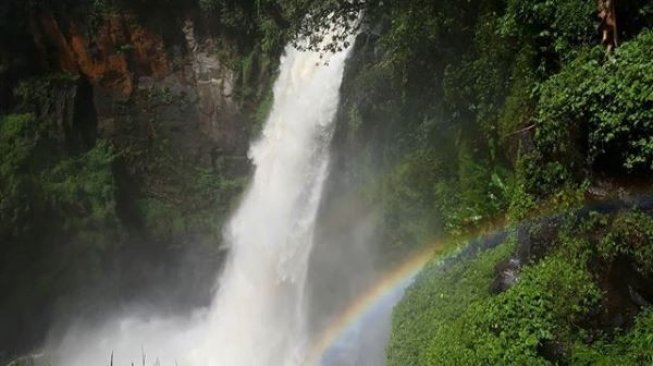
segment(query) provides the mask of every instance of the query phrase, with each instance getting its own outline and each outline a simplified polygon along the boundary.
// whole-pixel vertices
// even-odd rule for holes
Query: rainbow
[[[444,260],[449,256],[445,255],[448,241],[443,240],[430,245],[408,257],[405,261],[381,277],[382,278],[360,296],[339,315],[321,334],[311,349],[307,365],[313,366],[318,365],[323,355],[342,338],[351,327],[360,321],[375,308],[374,307],[393,294],[408,287],[416,276],[424,267],[430,261],[434,258]],[[583,208],[597,209],[606,212],[612,212],[627,209],[653,209],[653,196],[640,194],[641,190],[632,189],[636,194],[630,207],[617,205],[600,207],[596,204],[608,203],[612,200],[587,200],[579,210]],[[493,233],[498,233],[502,227],[505,232],[506,226],[505,217],[488,222],[486,228],[481,228],[467,236],[457,238],[453,241],[458,244],[463,243],[469,244],[472,239],[486,237]],[[542,209],[537,217],[551,217],[561,213]],[[456,255],[456,251],[454,251],[451,255]],[[642,206],[638,208],[640,202]],[[564,211],[573,211],[569,209]]]
[[[505,227],[504,218],[489,221],[487,226],[479,228],[460,237],[439,240],[410,255],[401,263],[385,274],[372,286],[364,292],[342,312],[334,320],[319,336],[310,349],[309,356],[305,366],[319,366],[321,358],[329,349],[345,336],[348,330],[355,324],[363,320],[365,316],[373,311],[376,306],[396,292],[408,288],[418,273],[434,258],[439,259],[438,264],[450,256],[455,256],[464,246],[469,244],[474,238],[482,238]]]
[[[377,282],[361,295],[338,316],[322,333],[314,344],[311,350],[308,365],[318,365],[320,359],[324,353],[344,335],[351,325],[359,321],[374,308],[375,305],[391,294],[410,285],[413,279],[427,263],[438,254],[438,250],[442,248],[441,242],[429,246],[408,257],[409,258],[386,274]]]
[[[310,366],[319,366],[322,358],[329,349],[340,341],[354,325],[361,321],[374,310],[374,308],[395,293],[403,290],[410,286],[417,275],[431,260],[438,259],[438,263],[451,256],[456,256],[458,252],[476,238],[483,238],[506,227],[506,222],[504,216],[487,221],[484,225],[469,231],[464,235],[440,239],[407,256],[403,262],[384,274],[378,281],[364,292],[352,303],[341,312],[318,337],[312,344],[305,365]]]

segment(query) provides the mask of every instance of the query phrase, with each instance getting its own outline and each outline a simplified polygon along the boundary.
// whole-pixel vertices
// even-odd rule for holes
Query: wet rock
[[[628,291],[631,299],[633,303],[641,307],[649,307],[651,306],[651,302],[644,298],[644,296],[638,292],[630,285],[628,287]]]
[[[556,242],[558,237],[560,218],[556,217],[546,218],[534,223],[527,223],[520,225],[517,231],[517,256],[521,263],[530,263],[535,262],[543,257]]]
[[[588,315],[587,323],[590,329],[605,330],[618,328],[623,329],[630,327],[643,306],[650,304],[653,299],[653,294],[651,290],[652,281],[639,273],[631,259],[625,256],[620,256],[609,265],[599,263],[592,265],[591,270],[597,274],[597,283],[604,294],[598,310]]]
[[[56,49],[57,68],[75,74],[82,74],[94,84],[118,94],[129,95],[134,91],[136,75],[150,75],[157,78],[163,77],[169,73],[169,65],[161,37],[138,24],[131,14],[116,14],[106,17],[91,40],[85,36],[74,23],[64,24],[50,15],[41,17],[34,34],[45,60],[50,48]]]
[[[247,145],[247,133],[244,127],[244,120],[234,100],[235,76],[232,69],[224,65],[217,55],[214,42],[208,38],[202,45],[196,40],[193,21],[186,20],[183,30],[190,55],[190,63],[197,96],[199,127],[202,132],[226,150],[234,150]]]
[[[566,352],[564,346],[560,342],[552,341],[544,341],[537,346],[537,351],[540,356],[556,365],[560,365],[559,361],[566,359]]]
[[[500,262],[495,268],[495,277],[491,286],[491,293],[496,294],[506,291],[519,281],[519,276],[522,267],[520,259],[516,257],[511,257]]]

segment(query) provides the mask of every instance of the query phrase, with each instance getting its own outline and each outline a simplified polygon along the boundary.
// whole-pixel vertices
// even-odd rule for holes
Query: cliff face
[[[169,73],[169,65],[161,37],[137,24],[132,16],[121,14],[115,14],[107,17],[91,37],[84,36],[76,24],[69,22],[62,27],[52,14],[42,16],[32,24],[36,44],[44,59],[55,56],[62,71],[82,74],[94,84],[122,95],[130,95],[133,91],[139,75],[150,75],[159,79]],[[54,49],[55,55],[50,54]]]
[[[25,221],[40,229],[23,235],[18,229],[3,230],[11,225],[4,213],[14,211],[4,196],[6,187],[0,181],[0,293],[0,362],[36,347],[56,321],[66,322],[69,317],[91,317],[116,311],[127,304],[146,302],[164,310],[186,310],[209,301],[214,279],[222,261],[221,227],[244,186],[250,167],[246,154],[253,130],[255,110],[270,88],[276,55],[261,56],[260,51],[238,48],[234,39],[207,30],[211,15],[165,14],[171,21],[163,28],[152,27],[142,18],[126,10],[103,15],[90,26],[60,14],[32,15],[16,49],[0,43],[0,133],[5,114],[30,112],[46,135],[29,146],[38,146],[47,157],[25,162],[25,170],[62,184],[92,185],[80,172],[71,172],[74,178],[53,176],[62,160],[80,164],[98,146],[111,146],[110,167],[100,173],[110,175],[106,211],[111,219],[73,228],[65,222],[90,215],[83,189],[75,192],[80,202],[71,207],[58,207],[62,201],[55,192],[50,200],[31,192],[26,206],[38,208],[25,214]],[[248,56],[255,71],[249,75],[254,87],[243,84],[240,67],[242,58]],[[24,284],[44,280],[49,282],[47,289],[37,290]],[[90,165],[91,179],[98,176],[100,167]],[[33,262],[39,263],[37,270],[26,264]],[[247,86],[249,97],[242,97]]]
[[[187,19],[184,27],[175,31],[184,34],[185,44],[164,45],[163,37],[139,24],[136,16],[128,14],[113,14],[106,17],[92,34],[83,34],[77,25],[71,22],[61,22],[50,15],[42,16],[32,24],[34,39],[43,60],[55,59],[55,66],[59,71],[79,75],[91,83],[95,96],[94,101],[98,114],[99,135],[114,138],[119,137],[125,126],[121,121],[127,115],[143,124],[156,121],[165,128],[189,156],[206,160],[217,151],[230,155],[243,155],[247,141],[247,130],[243,116],[234,99],[235,74],[217,55],[214,39],[207,37],[202,42],[196,39],[193,21]],[[124,109],[119,106],[125,102],[133,102],[141,107]],[[153,96],[164,99],[152,104]]]

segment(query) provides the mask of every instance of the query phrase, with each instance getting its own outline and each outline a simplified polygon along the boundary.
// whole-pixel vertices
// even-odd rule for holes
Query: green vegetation
[[[16,112],[0,116],[0,293],[4,294],[0,307],[3,324],[13,332],[0,332],[0,343],[16,348],[0,349],[0,361],[8,357],[4,352],[40,343],[55,314],[93,315],[102,306],[111,306],[129,299],[130,292],[149,285],[146,281],[151,274],[145,272],[152,267],[175,264],[175,255],[204,251],[208,275],[212,276],[219,258],[222,226],[244,186],[244,174],[230,172],[220,157],[212,164],[188,164],[188,157],[165,138],[153,139],[152,136],[164,135],[161,124],[140,124],[132,119],[121,120],[121,137],[97,138],[95,120],[80,112],[83,89],[77,78],[66,75],[49,75],[26,80],[16,90]],[[156,103],[153,99],[166,97],[165,93],[128,102],[140,107]]]
[[[651,310],[647,310],[638,316],[637,320],[633,328],[625,334],[617,336],[613,342],[598,342],[592,347],[579,346],[572,360],[573,365],[612,365],[617,364],[626,366],[643,365],[650,364],[653,360],[653,355],[651,351],[653,346],[653,320]]]
[[[573,210],[583,205],[603,185],[628,192],[631,185],[649,184],[653,174],[649,143],[653,86],[651,63],[651,22],[647,2],[631,0],[616,6],[620,24],[618,49],[607,55],[598,32],[598,12],[595,2],[526,0],[460,2],[411,0],[398,2],[368,3],[375,34],[359,39],[358,56],[350,62],[343,88],[344,95],[336,143],[366,199],[382,208],[385,260],[392,263],[398,254],[432,242],[439,236],[459,237],[497,221],[513,224],[541,214]],[[387,356],[391,365],[609,364],[621,356],[635,364],[646,363],[648,304],[632,305],[632,295],[615,294],[614,287],[641,289],[650,280],[651,244],[648,214],[636,213],[602,217],[568,218],[557,236],[539,238],[546,245],[534,258],[522,258],[518,282],[503,293],[491,292],[496,267],[513,250],[515,255],[531,244],[514,238],[499,248],[441,269],[433,264],[423,272],[395,312],[394,329]],[[617,267],[625,274],[635,267],[640,282],[610,277]],[[616,312],[626,320],[618,325],[605,321]],[[615,310],[615,302],[623,301],[633,306]]]
[[[565,66],[560,72],[542,84],[537,119],[538,128],[537,143],[547,159],[566,164],[566,168],[571,171],[584,164],[598,165],[599,169],[615,170],[623,169],[650,171],[653,166],[652,146],[650,140],[653,115],[651,108],[653,101],[653,62],[644,51],[653,46],[653,32],[644,31],[634,39],[625,43],[612,55],[605,56],[600,49],[589,50]],[[586,147],[578,142],[580,131],[588,131]]]
[[[563,257],[552,257],[542,261],[535,266],[524,270],[521,275],[519,283],[508,291],[484,301],[476,301],[462,311],[457,319],[441,325],[441,331],[433,337],[420,363],[426,365],[471,365],[475,364],[516,365],[545,365],[550,364],[540,356],[540,347],[547,342],[563,340],[569,336],[575,321],[585,312],[598,296],[598,289],[593,286],[586,271],[576,268]]]
[[[428,346],[441,332],[445,331],[444,326],[461,316],[469,306],[478,301],[490,297],[488,285],[494,276],[494,267],[496,263],[506,258],[514,248],[514,240],[510,240],[500,246],[464,263],[460,262],[449,267],[440,265],[437,260],[429,264],[419,275],[415,283],[407,292],[404,299],[398,306],[395,311],[392,339],[388,349],[389,365],[418,365],[429,350]]]
[[[604,237],[600,240],[597,246],[598,254],[603,260],[610,261],[615,261],[619,256],[624,256],[631,259],[637,271],[644,275],[653,273],[653,248],[650,244],[653,239],[653,221],[650,217],[637,212],[619,216],[611,222],[610,230],[606,232]]]
[[[215,14],[198,12],[199,3],[184,1],[116,1],[70,0],[56,2],[36,1],[4,1],[0,6],[0,173],[0,345],[0,364],[41,344],[54,319],[61,321],[72,315],[89,318],[133,300],[159,302],[162,306],[187,307],[204,302],[221,259],[222,226],[246,182],[248,161],[232,152],[224,153],[197,130],[196,101],[187,97],[193,92],[167,82],[139,86],[142,66],[128,65],[135,89],[128,97],[106,95],[101,86],[89,84],[88,75],[63,73],[61,49],[41,33],[51,15],[66,37],[73,26],[85,36],[94,59],[110,57],[97,49],[98,32],[108,19],[125,12],[131,21],[161,37],[175,72],[188,64],[183,27],[187,15],[196,22],[196,37],[202,42],[211,36],[225,65],[231,67],[242,54],[253,53],[247,77],[237,81],[237,104],[248,115],[267,97],[283,40],[269,41],[261,52],[261,33],[230,32],[214,22]],[[135,45],[123,44],[112,51],[132,61]],[[180,287],[175,282],[197,282],[169,296],[165,287]],[[193,269],[183,263],[196,256]],[[243,118],[246,130],[256,130]],[[176,271],[181,267],[189,269],[184,274]],[[259,23],[235,22],[237,26]],[[236,14],[231,9],[225,18]]]
[[[96,117],[77,107],[94,101],[78,102],[83,79],[61,73],[52,45],[38,45],[30,28],[50,14],[64,24],[73,23],[90,36],[109,15],[125,11],[163,38],[167,53],[176,57],[175,72],[183,72],[186,41],[182,28],[192,18],[198,44],[210,39],[221,62],[235,73],[234,100],[245,116],[244,130],[257,134],[273,103],[270,87],[285,43],[307,35],[310,43],[297,42],[296,47],[332,52],[345,46],[361,12],[366,16],[346,71],[334,149],[366,202],[381,210],[383,265],[400,260],[402,255],[442,237],[460,238],[497,221],[519,226],[520,221],[554,212],[566,212],[616,192],[628,198],[653,179],[653,7],[648,0],[617,1],[618,47],[610,53],[602,46],[597,2],[570,0],[373,0],[361,1],[286,0],[46,1],[4,1],[0,8],[0,57],[0,291],[8,300],[0,303],[0,314],[44,313],[42,303],[68,307],[66,296],[121,266],[113,260],[145,243],[174,257],[175,238],[201,234],[217,244],[221,225],[244,186],[244,172],[215,149],[202,164],[191,163],[178,140],[171,140],[159,106],[185,108],[184,100],[169,88],[138,88],[132,97],[116,102],[115,136],[99,139]],[[388,357],[391,365],[651,364],[652,295],[644,289],[653,283],[653,221],[648,213],[636,212],[568,216],[552,227],[534,225],[498,247],[441,268],[435,260],[418,279],[396,311]],[[498,268],[508,257],[521,259],[517,282],[504,291],[490,291]],[[119,278],[100,290],[120,298]],[[341,32],[320,47],[327,29],[339,24]],[[519,254],[531,245],[541,246],[535,256]],[[115,52],[133,54],[133,45],[121,45]]]
[[[105,141],[99,141],[91,150],[73,154],[58,149],[51,121],[38,118],[32,114],[4,115],[0,121],[0,239],[2,243],[2,255],[0,261],[0,291],[3,295],[0,312],[16,317],[32,313],[36,322],[45,321],[43,307],[50,305],[48,311],[56,311],[67,304],[57,301],[62,295],[80,288],[82,281],[94,282],[102,278],[106,261],[117,248],[121,234],[115,200],[116,185],[112,171],[112,165],[116,155],[111,145]],[[7,320],[4,324],[13,328],[13,333],[21,342],[30,341],[35,324],[18,328],[16,322]]]
[[[342,146],[360,152],[358,165],[365,174],[359,176],[361,189],[372,193],[371,202],[384,202],[388,247],[419,245],[442,233],[457,235],[505,215],[513,219],[523,218],[536,208],[558,209],[577,205],[597,174],[605,178],[617,178],[634,172],[645,178],[652,171],[648,148],[651,87],[650,59],[644,55],[650,47],[650,22],[639,15],[648,8],[635,0],[619,10],[629,17],[620,37],[623,44],[613,54],[607,55],[598,45],[596,4],[590,2],[526,0],[463,2],[413,0],[380,4],[370,3],[372,19],[387,25],[370,49],[381,47],[387,52],[362,55],[360,61],[354,61],[344,85],[343,126],[348,126]]]
[[[35,116],[30,114],[4,116],[0,129],[0,136],[3,157],[0,172],[2,184],[0,188],[2,227],[2,237],[8,239],[32,231],[36,231],[39,223],[33,219],[47,212],[53,215],[49,219],[53,223],[61,220],[64,231],[77,232],[85,228],[116,225],[114,196],[115,188],[111,167],[115,154],[110,144],[101,140],[94,148],[80,155],[68,156],[64,153],[54,154],[51,148],[53,142],[47,137],[50,132],[46,124],[39,122]]]
[[[511,238],[497,248],[481,253],[475,258],[458,260],[452,265],[440,265],[436,260],[424,270],[395,311],[394,330],[388,351],[389,365],[543,365],[560,364],[583,365],[607,365],[617,359],[628,365],[645,364],[651,360],[650,310],[642,312],[631,329],[606,329],[601,322],[613,315],[614,303],[622,300],[619,290],[610,286],[627,286],[631,292],[644,290],[642,283],[619,282],[618,278],[605,279],[606,275],[625,258],[630,258],[633,267],[621,267],[616,276],[629,276],[629,268],[635,268],[643,277],[653,274],[650,250],[652,217],[638,212],[609,215],[592,214],[587,218],[568,217],[555,229],[560,231],[547,242],[546,256],[514,270],[518,271],[518,280],[504,292],[493,290],[492,283],[502,276],[501,264],[509,257],[516,259],[522,243]],[[529,240],[536,238],[538,231],[532,228]]]

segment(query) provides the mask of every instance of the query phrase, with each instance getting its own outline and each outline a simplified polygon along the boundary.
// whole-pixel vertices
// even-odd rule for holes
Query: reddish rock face
[[[122,14],[117,14],[106,18],[103,23],[94,34],[93,38],[89,39],[83,35],[75,24],[68,24],[64,32],[58,21],[52,16],[45,16],[40,19],[40,31],[38,37],[42,41],[36,43],[45,48],[44,43],[57,49],[58,61],[61,69],[73,73],[80,73],[87,77],[93,84],[116,93],[127,96],[134,92],[134,78],[138,76],[151,76],[155,78],[161,78],[169,73],[169,67],[162,40],[159,36],[137,24],[130,15]]]

